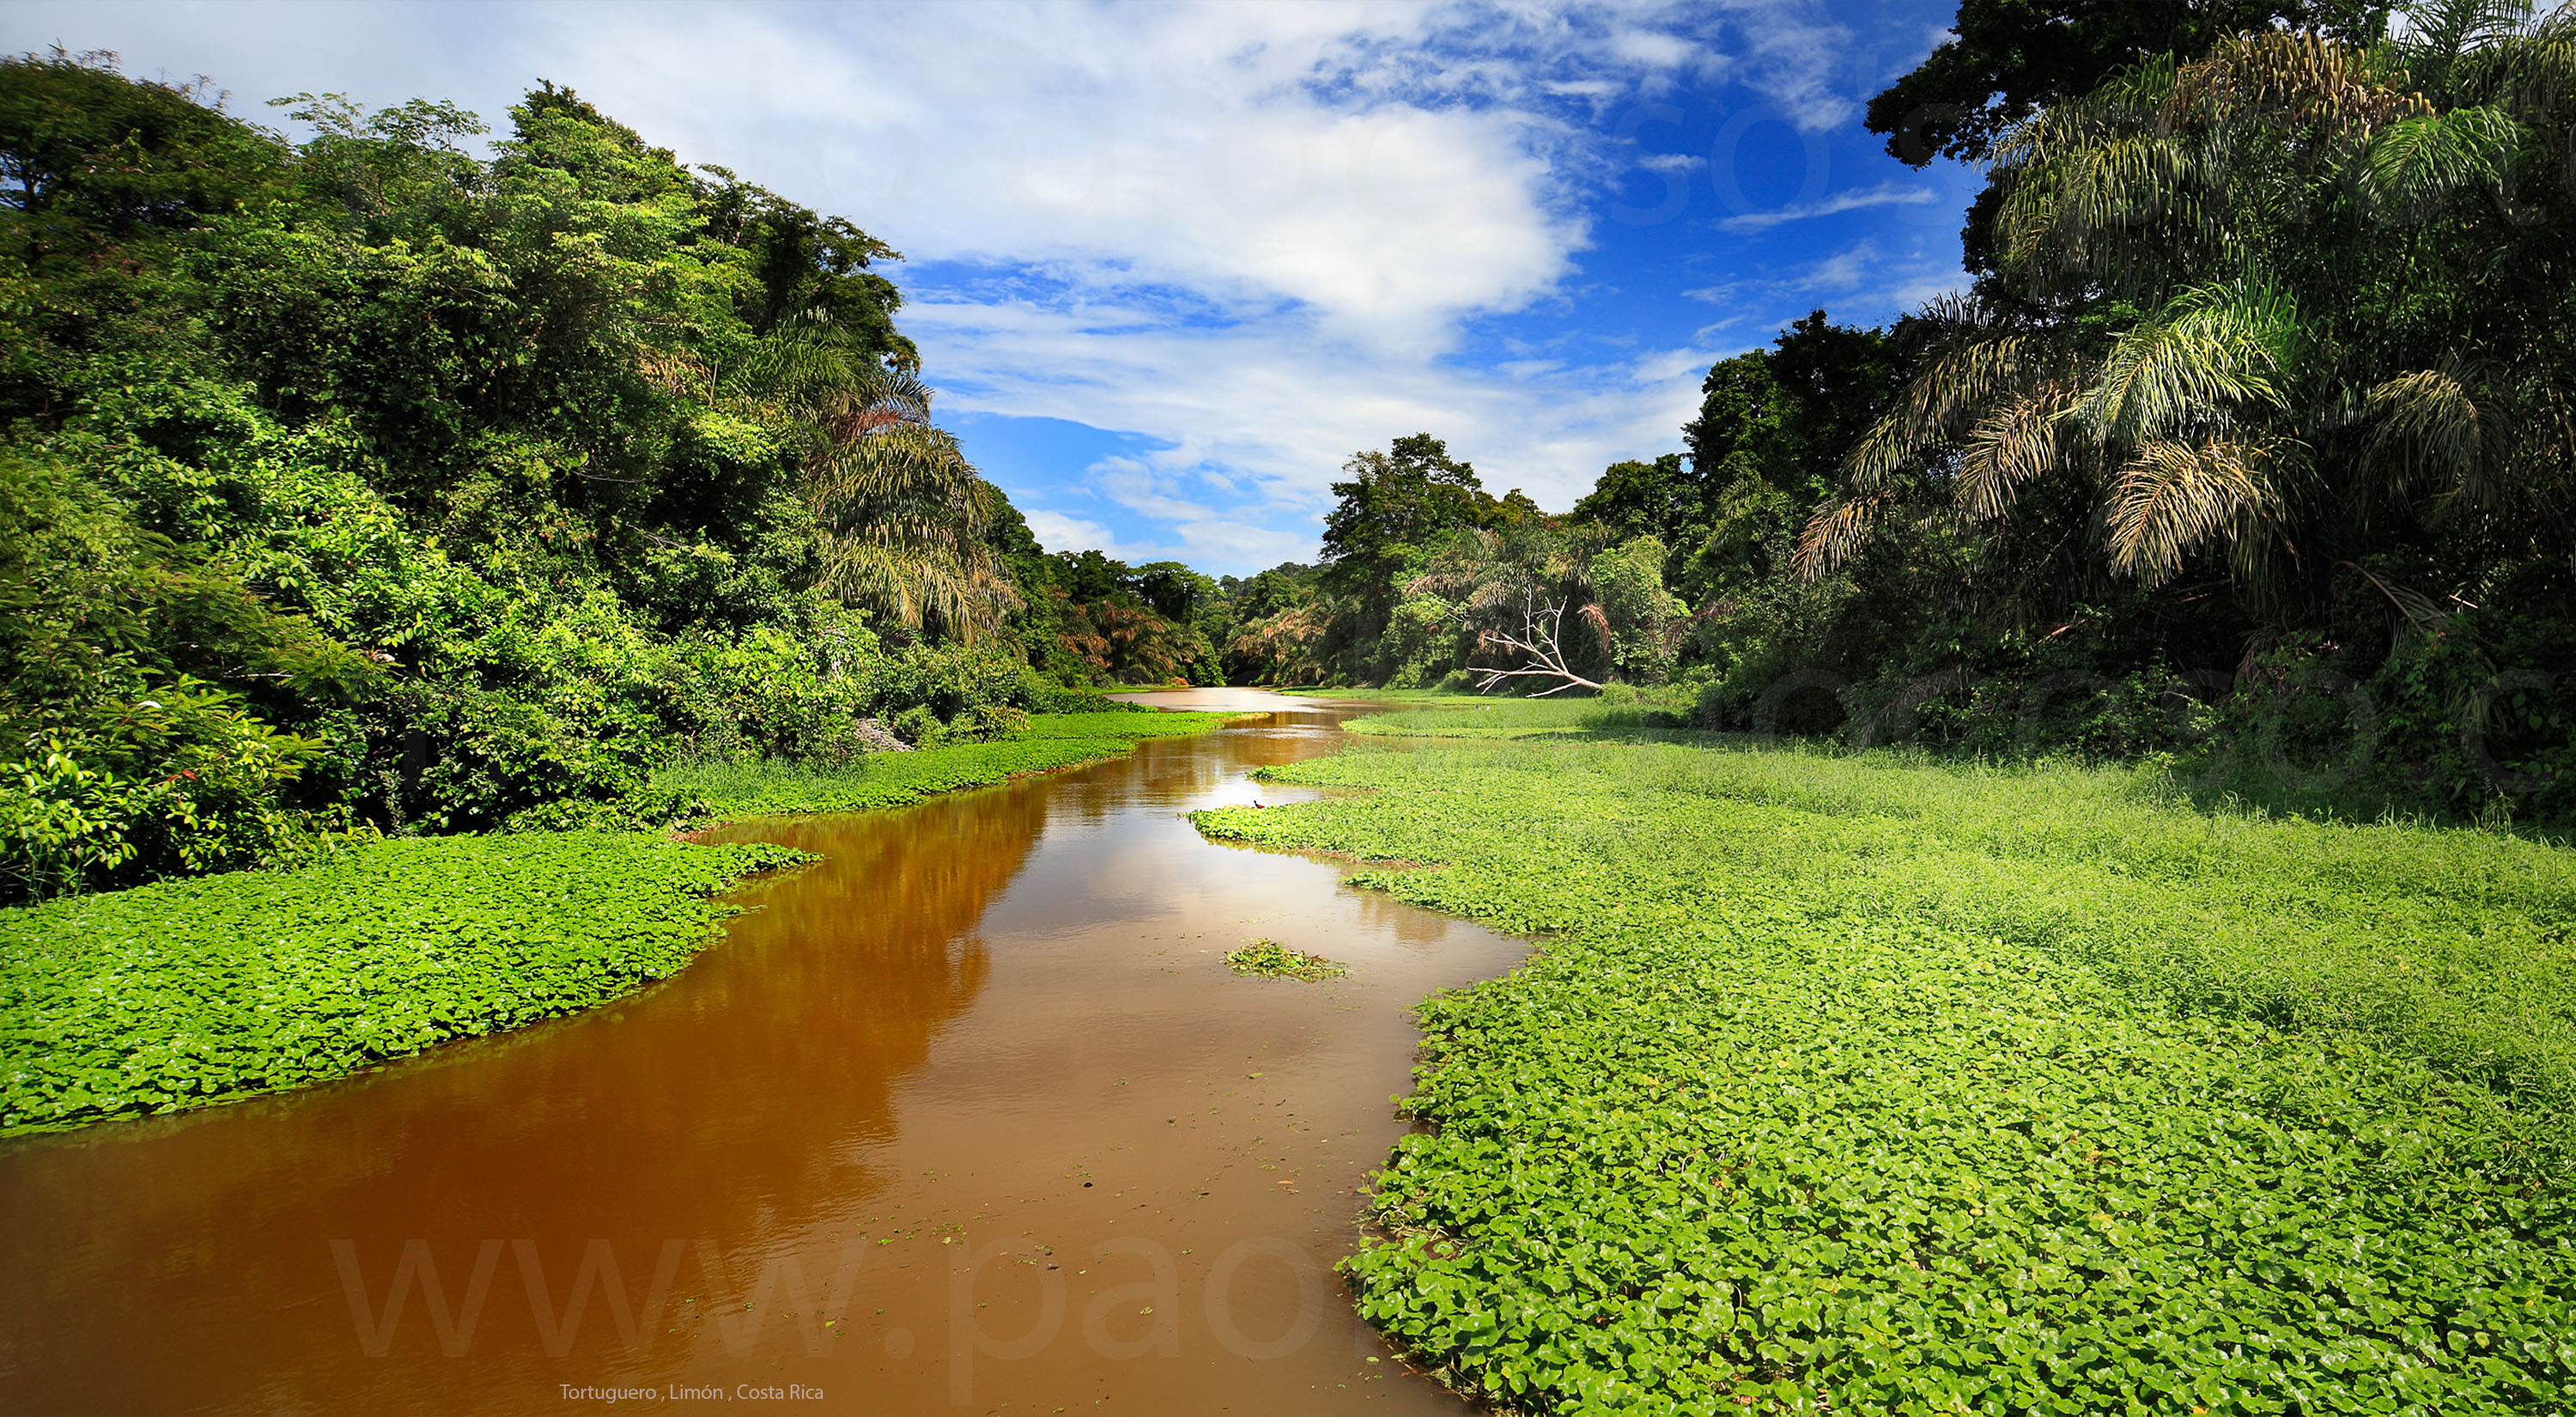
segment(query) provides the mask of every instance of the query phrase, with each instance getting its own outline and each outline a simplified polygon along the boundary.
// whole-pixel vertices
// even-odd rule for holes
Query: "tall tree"
[[[1645,535],[1672,540],[1703,524],[1707,495],[1701,479],[1681,454],[1663,454],[1651,461],[1626,460],[1608,465],[1590,492],[1576,502],[1569,514],[1573,520],[1600,524],[1622,538]]]
[[[930,389],[908,373],[856,360],[812,394],[820,438],[810,459],[812,504],[824,537],[823,586],[851,603],[873,610],[889,623],[971,644],[994,633],[1019,600],[1007,566],[986,537],[1004,497],[965,460],[952,434],[930,422]]]
[[[2402,44],[2366,50],[2312,36],[2268,32],[2225,41],[2192,63],[2154,59],[2011,130],[1994,149],[2009,190],[1997,224],[2005,278],[2041,298],[2072,291],[2108,298],[2127,318],[2047,320],[2030,304],[1968,299],[1935,310],[1945,346],[1850,458],[1848,494],[1813,520],[1800,553],[1810,575],[1837,565],[1903,497],[1908,463],[1928,455],[1956,515],[1968,523],[2006,521],[2028,504],[2067,518],[2116,574],[2156,585],[2206,558],[2255,612],[2289,623],[2315,623],[2338,575],[2355,570],[2402,619],[2430,625],[2443,603],[2474,603],[2484,567],[2571,551],[2571,465],[2576,465],[2576,286],[2564,264],[2576,211],[2562,177],[2576,121],[2576,15],[2526,27],[2517,8],[2463,2],[2431,10]],[[2408,587],[2373,560],[2391,553],[2442,579]]]
[[[2383,32],[2391,6],[2359,0],[2094,0],[1962,0],[1944,41],[1919,65],[1869,101],[1864,121],[1869,132],[1886,137],[1889,154],[1918,168],[1941,156],[1971,164],[1985,161],[1999,137],[2053,103],[2086,94],[2110,73],[2154,55],[2172,55],[2188,62],[2233,35],[2282,27],[2322,32],[2348,41],[2366,42]]]
[[[1355,613],[1340,626],[1349,673],[1365,678],[1379,677],[1385,668],[1377,642],[1388,626],[1402,580],[1435,543],[1458,531],[1493,525],[1501,515],[1500,505],[1486,492],[1471,465],[1451,458],[1444,441],[1424,432],[1395,439],[1386,451],[1359,451],[1343,466],[1348,479],[1331,485],[1339,502],[1327,516],[1322,546],[1325,589],[1352,601]]]
[[[2000,136],[2058,102],[2083,96],[2114,71],[2157,54],[2192,60],[2230,36],[2279,28],[2322,32],[2361,44],[2385,30],[2391,6],[2373,0],[1961,0],[1948,37],[1922,63],[1869,101],[1865,120],[1868,131],[1886,137],[1889,154],[1918,168],[1938,157],[1982,165]],[[1961,234],[1967,267],[1979,274],[1993,269],[1992,222],[2005,189],[1992,181],[1972,202]]]

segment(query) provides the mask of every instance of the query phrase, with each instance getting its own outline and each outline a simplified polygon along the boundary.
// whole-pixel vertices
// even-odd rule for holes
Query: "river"
[[[0,1150],[0,1408],[10,1412],[557,1413],[586,1408],[977,1414],[1458,1412],[1462,1403],[1404,1365],[1356,1316],[1330,1263],[1356,1242],[1360,1186],[1405,1129],[1391,1109],[1418,1040],[1408,1010],[1426,992],[1500,974],[1523,956],[1519,943],[1341,885],[1336,864],[1206,842],[1182,815],[1195,807],[1305,796],[1247,781],[1247,769],[1336,751],[1355,708],[1233,689],[1142,696],[1173,707],[1253,709],[1267,716],[1200,737],[1146,742],[1131,757],[881,813],[742,822],[714,835],[798,845],[823,860],[743,887],[725,935],[676,978],[609,1006],[310,1089],[191,1114],[17,1140]],[[1345,978],[1313,984],[1232,975],[1222,953],[1261,936],[1349,963]]]

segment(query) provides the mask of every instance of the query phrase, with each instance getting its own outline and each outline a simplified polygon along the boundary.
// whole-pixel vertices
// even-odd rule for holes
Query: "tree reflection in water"
[[[82,1411],[102,1399],[133,1410],[306,1406],[395,1410],[419,1405],[421,1375],[401,1355],[438,1357],[429,1325],[412,1315],[388,1364],[360,1353],[329,1241],[351,1240],[379,1300],[405,1244],[424,1238],[457,1303],[485,1239],[536,1236],[562,1305],[588,1239],[607,1238],[637,1295],[667,1240],[715,1235],[736,1255],[875,1190],[865,1155],[891,1132],[890,1092],[923,1061],[938,1030],[972,1004],[991,967],[975,928],[986,906],[1022,867],[1048,815],[1041,783],[1024,783],[864,816],[768,823],[751,834],[820,852],[828,859],[738,890],[749,911],[680,978],[603,1009],[402,1062],[369,1077],[210,1111],[14,1143],[0,1159],[0,1270],[15,1277],[0,1293],[0,1385],[15,1410]],[[439,1364],[442,1376],[510,1390],[551,1376],[513,1254],[502,1259],[465,1362]],[[581,1330],[575,1356],[606,1362],[621,1352],[604,1313]],[[690,1255],[673,1302],[704,1286]],[[138,1367],[131,1344],[145,1334],[152,1359]]]

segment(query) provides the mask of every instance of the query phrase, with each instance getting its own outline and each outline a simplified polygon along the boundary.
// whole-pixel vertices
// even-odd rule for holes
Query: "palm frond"
[[[2381,382],[2367,393],[2364,411],[2374,425],[2370,445],[2373,461],[2396,469],[2401,489],[2430,477],[2456,493],[2478,489],[2488,441],[2481,409],[2459,377],[2447,371],[2421,370]]]
[[[1864,434],[1845,460],[1845,473],[1852,491],[1868,495],[1909,460],[1949,436],[1960,422],[2060,368],[2053,348],[2032,335],[2008,333],[1967,341],[1939,355],[1910,382],[1896,405]]]
[[[1978,423],[1964,439],[1953,496],[1960,514],[1973,521],[2000,517],[2009,510],[2021,484],[2041,476],[2062,464],[2061,429],[2074,407],[2070,386],[2050,381],[2013,398]]]
[[[1840,498],[1821,506],[1804,529],[1792,564],[1799,578],[1812,584],[1848,562],[1865,543],[1891,498],[1883,491],[1877,494]]]
[[[2321,150],[2337,136],[2355,130],[2367,131],[2433,109],[2421,96],[2398,89],[2369,53],[2307,31],[2268,30],[2224,40],[2202,59],[2183,69],[2162,120],[2172,126],[2221,125],[2258,117],[2295,134],[2310,151]]]
[[[2100,441],[2133,444],[2170,437],[2192,422],[2245,405],[2286,407],[2282,386],[2301,342],[2295,308],[2287,296],[2265,287],[2206,286],[2183,292],[2155,317],[2137,324],[2116,343],[2075,413]]]
[[[846,602],[870,609],[885,621],[928,633],[949,635],[971,644],[990,631],[1004,613],[1018,604],[1018,595],[1007,575],[990,556],[973,554],[980,549],[956,545],[905,545],[845,531],[827,531],[824,537],[824,568],[818,584]]]
[[[2111,563],[2116,572],[2156,584],[2174,574],[2188,555],[2223,530],[2242,531],[2274,502],[2268,474],[2273,448],[2211,437],[2195,444],[2161,437],[2144,442],[2117,477],[2107,520]]]
[[[2475,107],[2409,117],[2380,131],[2371,139],[2359,173],[2362,194],[2386,220],[2419,220],[2464,187],[2491,187],[2501,181],[2524,132],[2513,116],[2493,107]]]
[[[2462,71],[2478,54],[2491,50],[2521,33],[2529,23],[2533,8],[2528,0],[2420,0],[2404,8],[2407,24],[2393,45],[2406,64],[2410,77],[2423,91],[2446,95],[2456,92]]]
[[[2091,236],[2107,229],[2141,227],[2163,219],[2188,201],[2193,160],[2185,145],[2171,134],[2150,131],[2105,134],[2093,141],[2056,150],[2016,180],[1996,219],[1998,242],[2013,260],[2032,262],[2055,256],[2057,265],[2078,261]]]

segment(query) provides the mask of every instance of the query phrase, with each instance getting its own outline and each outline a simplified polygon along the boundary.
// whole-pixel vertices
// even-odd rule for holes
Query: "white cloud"
[[[1883,277],[1886,262],[1874,241],[1864,240],[1806,266],[1774,287],[1782,293],[1805,295],[1827,295],[1847,293]]]
[[[1791,222],[1879,206],[1927,204],[1936,201],[1936,194],[1926,186],[1887,181],[1869,188],[1837,193],[1813,202],[1727,217],[1716,224],[1719,230],[1731,232],[1755,231]]]
[[[1696,408],[1698,378],[1715,354],[1705,349],[1658,350],[1610,365],[1524,361],[1507,374],[1432,361],[1384,362],[1352,348],[1320,319],[1285,319],[1226,327],[1095,328],[1091,319],[1025,301],[921,302],[907,308],[908,326],[947,381],[942,407],[1069,419],[1104,427],[1170,430],[1171,448],[1100,461],[1084,479],[1087,490],[1148,517],[1167,519],[1186,544],[1212,546],[1240,565],[1249,545],[1228,544],[1245,527],[1303,529],[1261,541],[1285,558],[1312,555],[1314,520],[1330,502],[1326,486],[1350,453],[1420,430],[1442,434],[1496,494],[1518,485],[1547,506],[1562,509],[1584,493],[1608,461],[1677,444],[1677,430]],[[1222,488],[1200,474],[1210,465],[1234,474]]]
[[[1551,507],[1568,506],[1608,461],[1674,446],[1711,349],[1468,362],[1473,322],[1561,300],[1593,233],[1587,206],[1621,170],[1615,108],[1691,77],[1732,82],[1809,134],[1854,117],[1849,33],[1808,0],[1541,6],[1512,0],[1411,4],[721,6],[18,4],[0,12],[12,45],[122,48],[133,71],[205,72],[252,100],[305,89],[341,88],[370,103],[452,96],[493,118],[540,76],[571,85],[658,144],[859,222],[912,256],[901,324],[922,346],[945,408],[1066,419],[1170,446],[1091,470],[1089,516],[1076,490],[1027,514],[1047,545],[1116,545],[1107,505],[1169,531],[1112,553],[1204,555],[1220,562],[1309,554],[1326,486],[1350,451],[1426,428],[1449,437],[1497,492],[1517,484]],[[1653,153],[1634,164],[1679,179],[1706,159]],[[1866,261],[1853,254],[1849,281],[1827,261],[1797,279],[1851,289]],[[1730,283],[1690,293],[1724,305],[1741,292]],[[1844,193],[1815,213],[1876,203]]]
[[[1113,558],[1132,562],[1162,559],[1160,547],[1121,544],[1109,528],[1100,523],[1041,508],[1028,508],[1023,513],[1032,533],[1043,546],[1051,550],[1097,549]]]
[[[1916,308],[1936,296],[1966,289],[1970,280],[1953,256],[1927,253],[1920,245],[1901,255],[1890,255],[1876,239],[1864,239],[1787,270],[1753,274],[1681,292],[1687,298],[1727,308],[1732,313],[1695,331],[1694,343],[1715,348],[1719,332],[1749,322],[1773,328],[1824,304],[1842,302],[1837,319],[1871,321]],[[1860,310],[1849,308],[1852,299],[1860,300]]]

